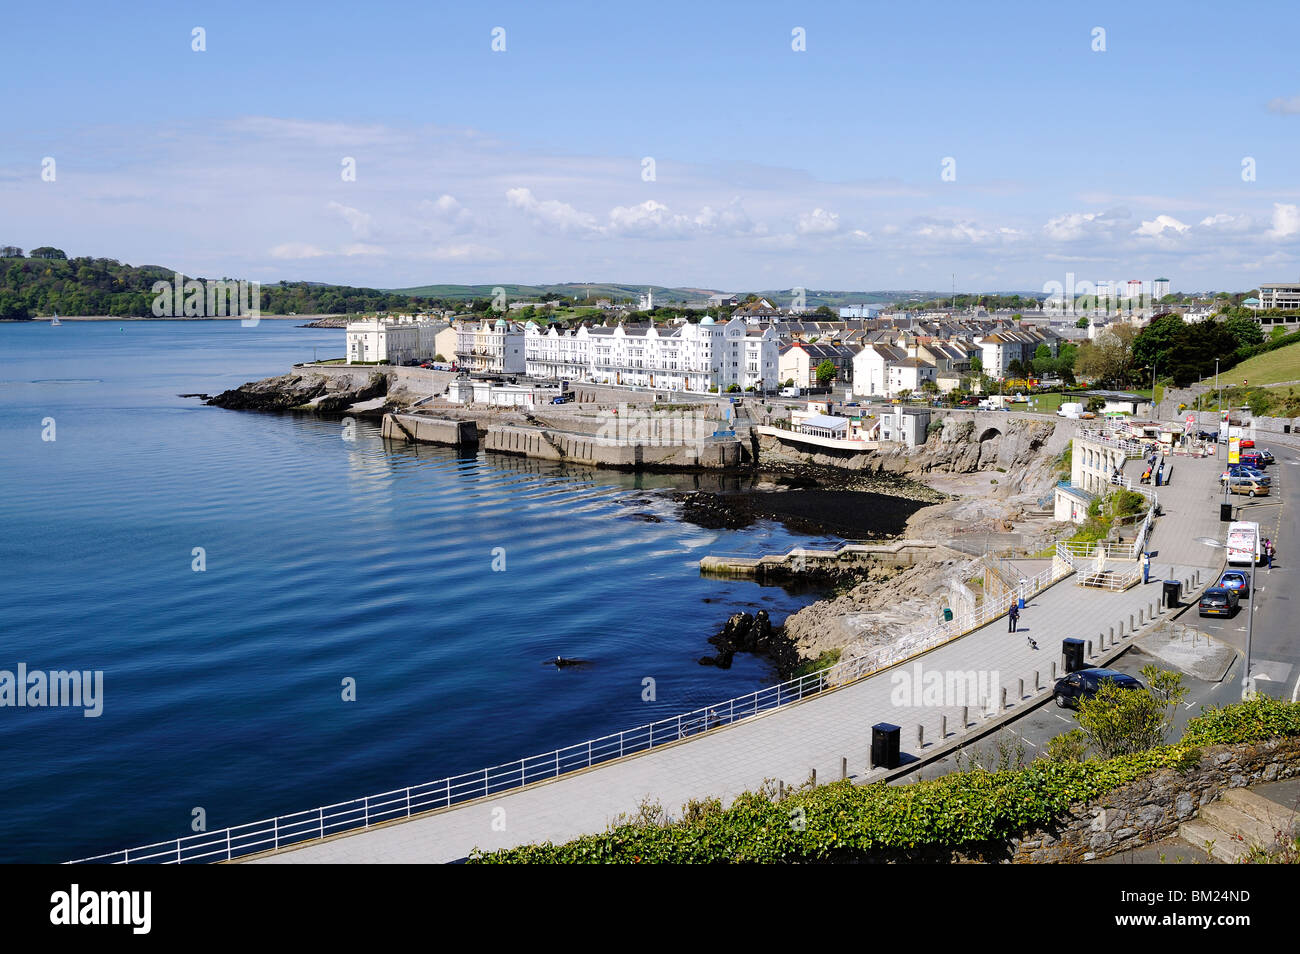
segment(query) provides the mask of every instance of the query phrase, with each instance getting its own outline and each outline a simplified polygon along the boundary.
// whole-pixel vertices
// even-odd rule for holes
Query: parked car
[[[1275,463],[1275,458],[1269,449],[1266,448],[1255,452],[1261,459],[1264,464],[1267,465]]]
[[[1250,438],[1242,438],[1239,443],[1239,449],[1250,449],[1255,447],[1255,441]]]
[[[1246,572],[1238,570],[1226,570],[1216,586],[1233,591],[1241,598],[1249,598],[1249,579]]]
[[[1220,483],[1224,482],[1235,476],[1244,476],[1249,477],[1271,488],[1271,478],[1257,468],[1242,464],[1231,465],[1220,475]]]
[[[1105,682],[1110,680],[1117,688],[1128,689],[1145,689],[1144,683],[1134,677],[1113,670],[1101,668],[1091,668],[1070,673],[1056,682],[1053,689],[1053,696],[1058,708],[1077,707],[1079,699],[1094,697]]]
[[[1246,451],[1239,454],[1239,462],[1247,466],[1258,468],[1262,468],[1272,461],[1272,455],[1267,461],[1261,453],[1254,451]]]
[[[1230,617],[1234,616],[1239,606],[1239,598],[1236,592],[1222,587],[1211,587],[1204,591],[1198,605],[1199,616],[1204,617],[1212,615]]]
[[[1244,494],[1250,497],[1269,496],[1269,486],[1251,477],[1243,475],[1230,476],[1227,483],[1229,493]]]

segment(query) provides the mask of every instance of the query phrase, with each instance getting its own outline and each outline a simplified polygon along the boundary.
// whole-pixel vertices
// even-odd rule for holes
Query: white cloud
[[[1105,211],[1085,213],[1069,213],[1052,218],[1043,226],[1043,230],[1049,239],[1057,241],[1072,241],[1093,235],[1108,235],[1118,224],[1118,219],[1129,218],[1126,212]]]
[[[461,228],[467,227],[474,222],[475,216],[452,195],[443,193],[437,200],[423,200],[419,205],[419,211],[439,221]]]
[[[362,243],[354,243],[344,247],[339,253],[347,257],[366,256],[378,257],[388,255],[387,249],[377,245]]]
[[[348,224],[355,235],[361,238],[369,238],[373,231],[373,217],[369,214],[355,208],[347,206],[333,200],[328,203],[327,208],[339,214]]]
[[[330,254],[326,251],[311,244],[295,242],[290,242],[275,246],[269,251],[272,257],[278,259],[303,259],[323,257]]]
[[[715,210],[708,205],[704,206],[695,218],[695,222],[706,231],[729,235],[752,235],[761,236],[766,234],[768,230],[765,224],[753,222],[742,207],[739,198],[735,198],[722,210]]]
[[[685,215],[674,213],[665,205],[655,200],[648,200],[635,206],[628,207],[618,206],[609,212],[609,231],[621,235],[666,236],[682,236],[697,227],[698,223]]]
[[[819,207],[808,213],[800,214],[795,230],[800,234],[823,234],[835,232],[839,229],[838,214]]]
[[[1248,230],[1252,224],[1250,217],[1246,215],[1236,215],[1224,213],[1220,213],[1204,218],[1199,222],[1199,226],[1206,229],[1221,231],[1238,232]]]
[[[1014,241],[1023,235],[1019,230],[1005,227],[984,227],[969,221],[938,221],[931,220],[923,222],[915,231],[916,236],[930,241],[973,244]]]
[[[1268,234],[1272,238],[1287,238],[1300,233],[1300,207],[1294,204],[1275,203],[1272,218],[1272,227]]]
[[[563,232],[598,232],[599,228],[594,217],[587,213],[581,212],[569,204],[554,200],[539,201],[528,188],[513,188],[506,191],[506,200],[509,205],[526,213],[538,224],[551,227]]]
[[[428,257],[436,261],[455,262],[468,262],[497,261],[504,258],[499,250],[473,243],[443,246],[434,249],[429,253]]]
[[[1167,231],[1172,231],[1181,234],[1187,231],[1190,226],[1170,216],[1162,214],[1150,221],[1143,221],[1137,229],[1133,230],[1133,234],[1148,236],[1158,236]]]
[[[1267,105],[1268,111],[1283,115],[1295,115],[1300,114],[1300,95],[1287,98],[1281,97],[1277,97],[1271,100]]]

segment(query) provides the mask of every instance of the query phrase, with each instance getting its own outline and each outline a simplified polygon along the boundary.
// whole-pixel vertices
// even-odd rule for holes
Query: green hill
[[[1293,343],[1251,358],[1220,374],[1220,383],[1224,385],[1239,385],[1246,381],[1252,386],[1274,385],[1289,382],[1300,382],[1300,343]]]
[[[133,266],[113,259],[82,257],[68,259],[61,250],[48,247],[34,250],[28,258],[18,248],[2,247],[0,261],[0,319],[19,320],[59,314],[72,315],[151,316],[155,295],[152,288],[156,281],[173,282],[175,270],[155,265]],[[300,282],[283,282],[260,286],[260,307],[262,314],[335,314],[385,310],[409,311],[429,306],[428,301],[381,290]]]

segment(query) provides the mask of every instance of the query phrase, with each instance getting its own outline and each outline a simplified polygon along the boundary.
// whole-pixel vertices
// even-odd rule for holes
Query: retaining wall
[[[450,446],[470,446],[479,443],[477,424],[471,421],[443,420],[420,416],[390,414],[384,414],[381,432],[384,438]]]

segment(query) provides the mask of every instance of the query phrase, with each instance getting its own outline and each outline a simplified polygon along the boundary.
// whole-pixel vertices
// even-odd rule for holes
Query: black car
[[[1136,678],[1117,671],[1101,668],[1093,668],[1074,672],[1058,680],[1053,689],[1053,697],[1058,707],[1076,707],[1080,698],[1092,698],[1106,681],[1111,681],[1117,688],[1128,689],[1145,689],[1144,684]]]
[[[1201,617],[1213,615],[1231,617],[1236,614],[1239,604],[1239,596],[1235,590],[1217,586],[1208,588],[1203,594],[1199,602],[1198,610]]]

